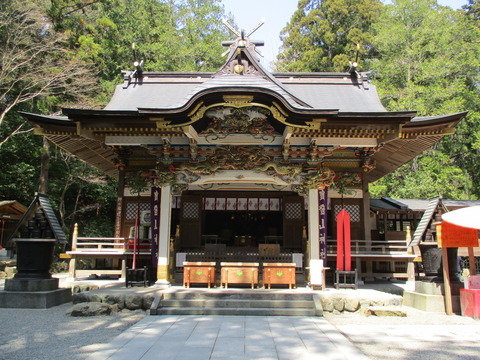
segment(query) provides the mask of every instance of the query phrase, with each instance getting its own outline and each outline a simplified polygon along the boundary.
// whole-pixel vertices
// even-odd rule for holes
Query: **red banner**
[[[346,210],[342,209],[337,216],[337,270],[344,271],[351,271],[351,244],[350,221],[350,216]]]

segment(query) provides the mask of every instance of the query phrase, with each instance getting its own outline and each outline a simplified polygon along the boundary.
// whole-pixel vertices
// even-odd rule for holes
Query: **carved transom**
[[[246,108],[239,108],[218,106],[210,109],[205,113],[205,117],[209,118],[210,122],[206,130],[200,133],[203,134],[207,134],[211,133],[216,134],[233,134],[237,133],[246,134],[278,134],[268,121],[268,117],[272,114],[269,110],[264,108],[254,106]]]

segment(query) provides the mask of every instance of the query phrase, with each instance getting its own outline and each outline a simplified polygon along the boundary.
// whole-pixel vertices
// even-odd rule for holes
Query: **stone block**
[[[76,304],[88,302],[90,301],[89,295],[84,292],[80,292],[78,293],[74,293],[72,296],[72,300],[73,304]]]
[[[154,300],[154,296],[152,295],[148,295],[143,297],[142,306],[143,309],[146,310],[150,309],[152,305]]]
[[[119,310],[121,310],[125,308],[125,297],[121,295],[117,295],[105,294],[101,296],[101,301],[102,303],[106,303],[110,305],[115,305],[117,306]]]
[[[329,312],[333,312],[334,308],[333,303],[330,297],[326,296],[321,296],[321,303],[323,310]]]
[[[440,313],[445,313],[445,303],[444,296],[440,295],[433,295],[415,292],[405,291],[403,301],[403,305],[415,308],[422,311]],[[460,307],[460,297],[455,294],[452,298],[452,302],[453,312],[458,314],[461,312]]]
[[[395,307],[377,306],[378,307],[373,306],[372,307],[368,307],[362,310],[363,314],[366,316],[377,316],[382,317],[389,316],[402,317],[406,317],[407,315],[408,314],[404,310],[399,307]]]
[[[352,312],[356,312],[360,307],[360,303],[358,298],[354,298],[350,297],[345,299],[345,305],[344,307],[345,311]]]
[[[71,301],[72,298],[71,289],[57,289],[50,291],[36,291],[32,292],[14,291],[0,291],[0,308],[20,308],[43,309],[63,304]]]
[[[430,295],[445,295],[444,286],[444,282],[437,282],[421,281],[415,281],[415,292]],[[451,291],[452,295],[459,295],[460,291],[463,287],[463,283],[459,282],[451,282]]]
[[[10,279],[14,277],[17,272],[17,268],[15,266],[11,267],[7,266],[8,267],[5,267],[6,278]]]
[[[5,291],[33,292],[40,291],[52,291],[58,289],[59,279],[55,278],[49,279],[17,279],[7,279],[5,282]]]
[[[332,300],[334,309],[339,312],[343,312],[345,307],[345,299],[342,297],[334,297]]]
[[[68,315],[76,317],[96,316],[105,315],[110,315],[113,311],[113,307],[108,304],[97,302],[90,302],[86,303],[82,303],[73,305],[73,306],[67,314]]]
[[[134,310],[141,309],[142,307],[142,296],[136,295],[127,295],[125,298],[125,307],[130,310]]]

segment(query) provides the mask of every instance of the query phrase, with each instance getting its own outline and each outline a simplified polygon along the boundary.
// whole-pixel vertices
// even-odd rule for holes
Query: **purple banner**
[[[320,252],[320,259],[324,260],[324,266],[327,266],[327,230],[328,198],[328,186],[323,189],[318,191],[319,200],[318,204],[319,210],[319,240],[320,244],[319,248]]]
[[[156,269],[158,262],[157,254],[159,234],[160,209],[160,197],[161,193],[159,187],[152,187],[151,190],[151,237],[152,235],[151,242],[152,243],[151,247],[152,267]]]

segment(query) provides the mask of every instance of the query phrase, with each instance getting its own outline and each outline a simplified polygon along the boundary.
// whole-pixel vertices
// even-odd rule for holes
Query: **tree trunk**
[[[38,193],[43,194],[47,194],[48,186],[48,175],[50,155],[50,143],[44,135],[43,140],[43,147],[41,155],[41,164],[40,169],[39,180]]]

